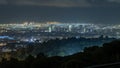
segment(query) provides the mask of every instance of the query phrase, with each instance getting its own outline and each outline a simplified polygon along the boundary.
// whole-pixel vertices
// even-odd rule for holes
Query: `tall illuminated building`
[[[70,33],[72,30],[72,25],[69,25],[68,29]]]
[[[51,25],[48,30],[48,32],[52,32],[52,30]]]

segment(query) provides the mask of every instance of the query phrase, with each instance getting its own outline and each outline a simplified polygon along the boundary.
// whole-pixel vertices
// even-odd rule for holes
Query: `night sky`
[[[83,23],[87,23],[104,24],[119,24],[120,22],[120,0],[0,0],[0,23],[18,23],[26,21],[44,22],[50,21],[54,21],[66,23],[74,23],[78,22]]]

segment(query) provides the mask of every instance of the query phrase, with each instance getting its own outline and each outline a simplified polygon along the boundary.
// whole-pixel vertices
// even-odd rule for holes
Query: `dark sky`
[[[52,21],[65,22],[69,23],[74,22],[72,23],[77,22],[83,23],[85,22],[89,23],[106,24],[119,24],[120,22],[120,0],[0,0],[0,23],[8,23],[15,22],[32,21],[41,22]]]

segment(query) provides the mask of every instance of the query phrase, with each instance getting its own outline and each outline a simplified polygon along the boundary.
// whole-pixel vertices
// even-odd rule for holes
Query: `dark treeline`
[[[110,63],[119,62],[120,60],[120,40],[114,40],[116,41],[111,41],[113,42],[103,44],[103,46],[102,47],[96,46],[88,47],[84,48],[84,51],[73,55],[63,57],[57,56],[52,57],[48,57],[42,53],[40,53],[35,57],[34,57],[31,55],[30,55],[24,60],[20,60],[13,58],[12,58],[9,60],[7,60],[3,58],[1,62],[0,63],[0,68],[83,68],[89,66],[101,64]]]
[[[83,38],[85,37],[77,38],[72,37],[74,38],[62,39],[60,39],[50,40],[41,44],[36,44],[36,45],[32,51],[32,54],[37,54],[41,52],[49,56],[57,56],[55,55],[60,56],[65,56],[70,55],[83,51],[85,47],[98,46],[102,46],[103,43],[110,42],[116,39],[114,38],[108,38],[107,36],[105,37],[101,36],[98,38]],[[29,49],[28,47],[27,49]]]

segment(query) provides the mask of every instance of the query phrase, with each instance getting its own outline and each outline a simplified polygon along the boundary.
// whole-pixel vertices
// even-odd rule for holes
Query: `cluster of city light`
[[[32,43],[37,42],[42,43],[52,39],[56,39],[57,38],[61,39],[74,37],[78,38],[82,37],[91,38],[97,38],[102,35],[109,36],[109,37],[112,36],[110,37],[117,36],[115,37],[120,38],[120,25],[108,25],[110,26],[106,25],[97,24],[81,23],[68,23],[52,22],[41,23],[35,22],[22,22],[24,23],[8,24],[0,24],[0,34],[4,36],[0,36],[0,39],[3,40],[0,44],[0,47],[5,46],[10,42],[8,41],[13,42],[14,42],[15,39],[15,42],[31,42],[29,43],[34,42]],[[8,48],[3,48],[3,50],[1,51],[5,52],[16,51]],[[16,45],[19,46],[24,47],[24,45]],[[4,41],[7,42],[7,43],[2,42]],[[6,36],[7,35],[9,36]],[[13,41],[10,41],[11,40]]]
[[[15,23],[11,24],[13,23],[5,24],[0,24],[0,26],[2,26],[3,28],[3,26],[7,27],[11,27],[9,26],[14,27],[12,26],[17,27],[30,27],[28,26],[35,27],[39,27],[53,25],[77,25],[75,26],[80,25],[93,25],[93,24],[79,23],[68,23],[54,22],[47,22],[43,23],[37,22],[25,22],[21,23]]]
[[[85,33],[97,35],[98,34],[102,35],[100,34],[105,34],[109,35],[110,34],[118,36],[120,35],[120,30],[119,32],[120,26],[120,25],[105,25],[99,24],[83,23],[69,23],[53,22],[43,22],[45,23],[37,22],[25,22],[21,23],[15,23],[11,24],[13,23],[5,24],[0,24],[0,33],[4,33],[11,32],[8,30],[16,31],[16,33],[23,34],[28,33],[26,32],[32,33],[29,31],[32,31],[38,35],[38,36],[42,34],[38,34],[42,32],[47,33],[49,32],[50,33],[56,32],[54,36],[57,36],[57,31],[58,33],[61,32],[61,33],[64,32],[68,33],[66,32],[73,33],[78,33],[78,35],[81,34],[85,34]],[[60,36],[62,37],[62,36],[66,34],[61,34]]]
[[[6,46],[8,44],[6,43],[0,43],[0,48],[2,46]]]

